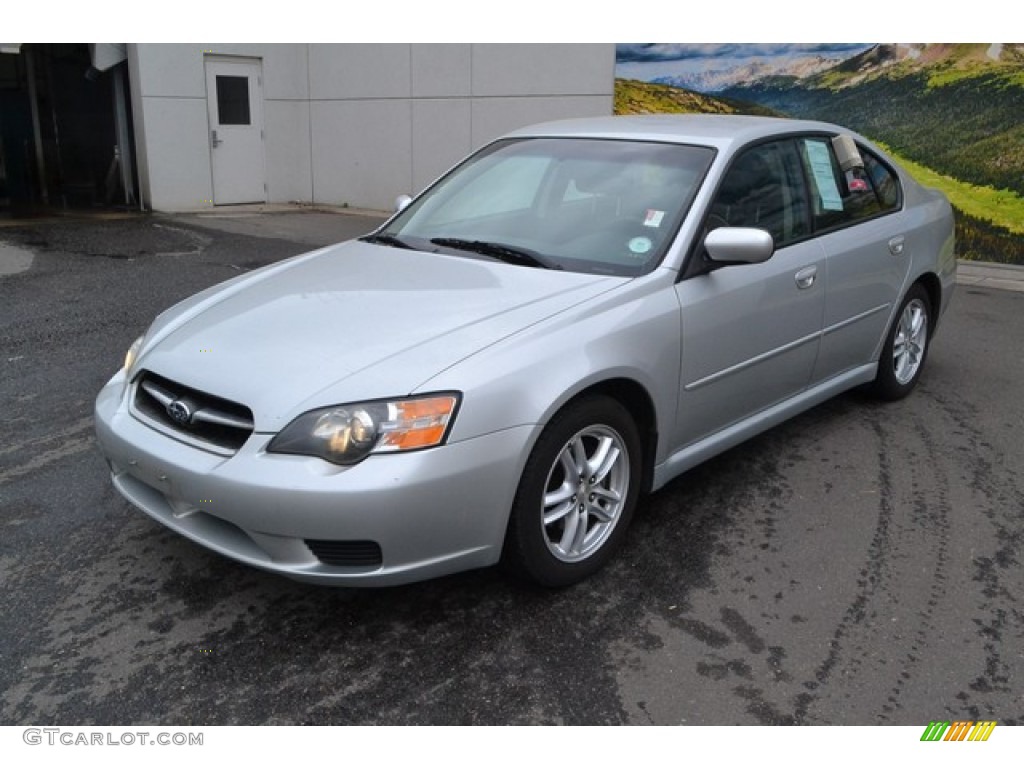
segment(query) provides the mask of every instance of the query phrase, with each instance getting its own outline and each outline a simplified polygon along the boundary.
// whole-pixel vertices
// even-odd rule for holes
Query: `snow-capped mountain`
[[[675,86],[704,93],[717,92],[732,87],[752,84],[772,77],[788,77],[803,79],[833,67],[840,63],[840,59],[817,56],[796,58],[777,57],[771,58],[755,58],[744,63],[721,69],[710,69],[691,73],[655,78],[652,82]]]

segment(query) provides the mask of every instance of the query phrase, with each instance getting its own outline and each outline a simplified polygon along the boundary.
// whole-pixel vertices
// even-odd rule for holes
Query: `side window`
[[[857,148],[864,162],[864,167],[856,167],[843,172],[836,159],[829,138],[808,136],[800,141],[800,153],[810,182],[812,210],[816,231],[858,222],[896,208],[899,203],[899,190],[897,178],[881,161],[862,147]]]
[[[865,163],[865,169],[870,179],[883,211],[894,210],[900,206],[901,195],[898,178],[894,172],[873,154],[861,146],[860,151]]]
[[[710,229],[723,226],[760,228],[769,231],[777,248],[809,234],[810,229],[807,219],[807,206],[799,159],[790,141],[778,141],[755,146],[743,152],[728,170],[711,206],[708,223]]]

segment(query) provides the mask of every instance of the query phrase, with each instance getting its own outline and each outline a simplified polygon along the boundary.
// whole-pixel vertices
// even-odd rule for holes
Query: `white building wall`
[[[308,69],[309,45],[264,45],[254,47],[250,55],[263,59],[265,146],[268,202],[312,201],[312,172],[310,146],[310,110]]]
[[[269,201],[277,202],[298,201],[312,201],[313,182],[310,147],[311,104],[308,99],[298,100],[265,100],[266,168]]]
[[[205,56],[244,56],[262,60],[268,202],[302,202],[389,210],[397,194],[418,191],[467,153],[508,130],[547,119],[611,114],[614,77],[614,44],[521,45],[517,44],[343,44],[337,45],[201,44],[139,44],[130,46],[129,63],[141,181],[146,203],[156,210],[175,211],[211,208],[213,199],[204,61]]]

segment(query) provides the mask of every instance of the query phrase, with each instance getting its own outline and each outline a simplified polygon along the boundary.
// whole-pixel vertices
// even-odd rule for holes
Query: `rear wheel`
[[[608,561],[621,542],[636,505],[641,474],[640,437],[629,412],[615,400],[599,395],[569,406],[552,420],[538,441],[526,465],[513,506],[503,554],[504,562],[516,573],[543,586],[556,587],[570,585],[594,573]]]
[[[876,378],[871,386],[872,393],[883,400],[898,400],[908,395],[917,384],[924,365],[930,340],[931,320],[931,303],[926,290],[919,284],[915,284],[907,294],[886,340],[879,362]]]

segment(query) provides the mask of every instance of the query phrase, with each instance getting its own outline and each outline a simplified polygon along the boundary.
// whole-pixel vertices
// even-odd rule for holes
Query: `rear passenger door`
[[[909,242],[905,240],[905,221],[899,213],[902,200],[897,174],[866,147],[857,146],[864,166],[841,170],[830,137],[810,136],[799,139],[798,144],[810,188],[813,227],[826,256],[826,284],[823,333],[813,377],[817,383],[870,362],[877,353],[904,288],[910,265]]]

